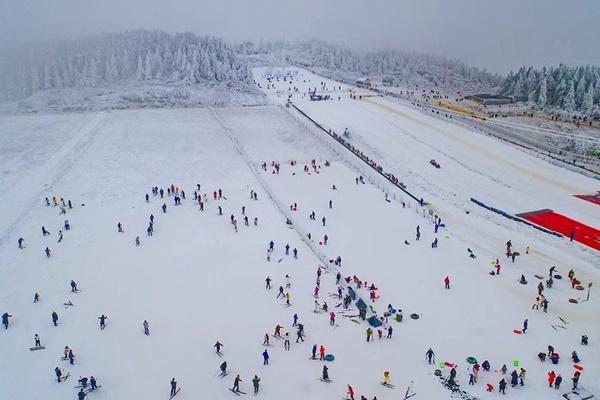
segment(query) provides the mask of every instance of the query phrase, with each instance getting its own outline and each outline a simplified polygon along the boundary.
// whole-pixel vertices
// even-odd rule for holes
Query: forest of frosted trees
[[[510,73],[501,86],[501,94],[513,96],[527,101],[538,108],[546,111],[568,116],[577,114],[596,118],[600,118],[600,67],[594,66],[568,67],[562,64],[555,68],[545,69],[538,69],[522,67],[515,73]]]
[[[423,54],[392,49],[360,53],[339,45],[334,45],[319,41],[308,41],[286,46],[287,57],[292,60],[308,66],[321,68],[338,74],[343,73],[356,77],[361,76],[381,79],[385,77],[392,78],[394,82],[403,85],[415,85],[465,91],[486,90],[494,90],[502,81],[501,77],[478,68],[469,66],[461,62],[434,55]]]
[[[241,82],[246,83],[251,82],[251,72],[246,62],[238,56],[234,48],[220,39],[209,37],[201,37],[191,33],[169,34],[158,31],[130,31],[122,33],[94,36],[76,40],[47,44],[41,44],[3,52],[0,56],[0,96],[2,100],[12,100],[26,98],[39,90],[106,86],[123,82],[139,81],[186,82],[193,84],[201,82],[237,83]]]

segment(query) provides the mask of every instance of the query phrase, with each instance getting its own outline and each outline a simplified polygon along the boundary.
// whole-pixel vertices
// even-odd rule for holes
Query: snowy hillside
[[[8,330],[0,325],[0,399],[77,399],[77,379],[93,375],[101,387],[88,393],[86,399],[167,399],[173,377],[181,388],[174,400],[252,397],[254,375],[261,377],[257,398],[268,400],[345,399],[350,384],[356,399],[412,399],[559,399],[571,389],[576,364],[582,370],[579,385],[600,396],[599,296],[594,285],[589,299],[566,280],[571,268],[583,286],[599,280],[600,252],[578,242],[549,235],[474,205],[471,196],[513,214],[549,208],[597,229],[600,225],[598,205],[572,196],[599,190],[597,180],[560,168],[503,143],[390,100],[370,95],[294,67],[253,69],[253,79],[270,104],[256,107],[125,110],[101,112],[0,116],[0,202],[0,314],[8,313]],[[425,200],[422,206],[370,167],[374,163],[398,178],[410,192]],[[549,302],[547,311],[531,309],[540,283]],[[481,367],[488,360],[490,371],[480,370],[475,385],[468,385],[472,356]],[[557,364],[537,360],[550,344],[561,357]],[[348,127],[345,145],[317,128],[305,115],[341,136]],[[362,304],[373,324],[373,340],[366,340],[369,323],[358,316]],[[548,388],[548,371],[562,375],[561,388]],[[288,351],[282,338],[272,336],[277,325],[292,338]],[[308,92],[314,88],[332,100],[310,102]],[[510,374],[525,371],[524,385],[510,385]],[[508,239],[520,254],[513,263],[505,254]],[[74,351],[73,363],[61,359],[66,345]],[[557,275],[551,288],[544,286],[551,266]],[[304,328],[303,341],[298,339],[294,313]],[[30,351],[37,333],[45,349]],[[320,345],[334,361],[318,361]],[[230,391],[239,373],[243,393]],[[392,388],[381,385],[384,371],[389,371]],[[497,392],[501,378],[507,380],[506,396]],[[226,360],[228,375],[219,378],[219,365]],[[429,365],[425,354],[431,347],[436,361]],[[224,345],[221,358],[213,347],[217,340]],[[446,383],[453,365],[456,385]],[[105,329],[100,329],[98,317],[108,316]],[[56,367],[69,379],[57,382]],[[331,382],[320,381],[326,365]],[[581,345],[581,335],[589,335],[589,345]],[[51,312],[58,313],[57,327],[52,323]],[[571,362],[571,352],[576,351],[580,362]],[[278,296],[280,285],[290,304]],[[317,360],[311,359],[313,345],[317,345]],[[144,334],[143,321],[149,322],[149,335]],[[499,259],[501,274],[492,274]],[[527,333],[518,333],[527,318]],[[262,355],[266,349],[270,357],[266,365]],[[147,235],[152,214],[154,231]]]
[[[438,56],[392,49],[360,53],[341,46],[329,44],[321,41],[307,41],[309,42],[288,43],[257,46],[256,51],[271,52],[279,53],[289,60],[313,69],[321,70],[337,78],[351,81],[367,78],[381,82],[382,78],[388,80],[390,84],[408,88],[418,87],[454,92],[473,92],[491,90],[497,86],[501,81],[500,77],[458,61]]]
[[[247,63],[239,57],[234,48],[221,40],[210,37],[202,37],[189,33],[171,35],[160,31],[129,31],[124,33],[94,36],[78,40],[41,44],[5,51],[0,56],[0,100],[12,102],[2,107],[3,111],[14,112],[91,110],[117,108],[213,105],[230,104],[257,104],[261,102],[261,97],[247,86],[252,79]]]

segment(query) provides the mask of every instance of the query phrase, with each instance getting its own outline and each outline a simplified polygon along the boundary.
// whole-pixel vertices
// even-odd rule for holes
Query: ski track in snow
[[[74,163],[77,157],[75,153],[80,152],[93,141],[93,133],[104,117],[106,113],[96,113],[92,119],[81,128],[71,134],[71,138],[52,156],[23,177],[10,191],[5,191],[4,195],[0,195],[0,203],[14,207],[19,204],[21,210],[4,213],[4,218],[12,218],[0,222],[7,229],[3,229],[0,238],[0,246],[4,245],[7,237],[13,233],[15,229],[33,206],[47,196],[51,199],[52,195],[44,195],[44,193],[51,193],[54,185]],[[12,201],[19,198],[18,202]]]

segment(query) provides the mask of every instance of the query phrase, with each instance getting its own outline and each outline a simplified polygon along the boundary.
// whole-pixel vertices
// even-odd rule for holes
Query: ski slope
[[[436,236],[430,216],[413,201],[378,184],[355,184],[358,175],[368,176],[347,154],[336,150],[283,106],[206,109],[137,110],[96,113],[0,117],[0,158],[3,211],[0,221],[0,313],[11,313],[9,330],[0,329],[0,399],[76,399],[76,378],[94,374],[102,388],[87,397],[91,399],[168,399],[170,378],[175,377],[182,388],[176,399],[236,398],[229,390],[236,374],[242,375],[242,389],[251,396],[253,374],[261,376],[261,399],[332,399],[344,397],[347,383],[355,387],[355,398],[400,399],[412,380],[416,399],[447,399],[452,395],[434,375],[435,367],[425,363],[425,351],[431,346],[439,361],[458,363],[458,382],[471,396],[488,399],[503,396],[485,393],[485,382],[499,383],[499,372],[481,372],[476,386],[468,386],[466,356],[489,360],[494,370],[517,359],[527,371],[526,386],[507,390],[507,396],[517,399],[558,399],[568,388],[572,370],[568,354],[576,349],[585,368],[580,384],[599,393],[600,351],[597,342],[600,310],[594,291],[589,302],[571,305],[567,298],[581,296],[563,280],[545,292],[550,302],[548,314],[531,309],[538,274],[545,275],[552,264],[564,275],[572,267],[582,282],[598,281],[598,255],[473,209],[457,191],[475,186],[491,196],[502,192],[491,171],[476,168],[477,159],[465,161],[461,148],[439,134],[442,170],[430,171],[427,153],[437,147],[412,140],[376,135],[379,129],[361,131],[373,121],[385,125],[400,117],[371,101],[301,104],[336,130],[348,123],[359,146],[397,167],[409,189],[421,192],[446,222]],[[365,342],[366,322],[354,323],[328,294],[336,292],[335,275],[338,270],[329,260],[342,256],[341,273],[377,285],[379,299],[371,303],[367,290],[353,288],[381,316],[389,303],[404,312],[403,322],[390,321],[394,337]],[[573,212],[559,194],[584,185],[583,178],[544,175],[546,166],[533,159],[527,166],[506,167],[506,183],[543,187],[556,209],[594,224],[594,210]],[[292,336],[291,351],[284,351],[282,341],[272,338],[270,365],[262,365],[263,335],[272,334],[276,323]],[[323,345],[336,360],[328,363],[331,384],[319,382],[323,362],[309,360],[312,344]],[[321,278],[319,303],[326,301],[338,317],[331,327],[327,313],[313,313],[317,266],[326,267]],[[172,196],[152,196],[151,186],[167,189],[172,183],[187,192],[181,206],[174,206]],[[540,364],[535,355],[551,343],[563,357],[558,365]],[[519,250],[529,245],[533,251],[511,263],[503,256],[504,242],[510,238]],[[71,199],[75,207],[62,216],[58,207],[44,205],[44,196]],[[548,389],[544,377],[551,367],[565,377],[562,390]],[[291,276],[291,308],[275,297],[287,274]],[[296,344],[292,317],[296,312],[305,327],[306,342]],[[430,128],[415,121],[410,133],[426,143]],[[197,183],[208,199],[202,212],[192,198]],[[508,209],[521,204],[514,194],[495,199]],[[77,356],[73,366],[59,359],[66,344]],[[53,371],[59,365],[72,375],[65,383],[57,383]],[[490,261],[498,257],[504,266],[500,276],[490,276]],[[224,358],[233,372],[222,380],[216,376]],[[397,389],[388,389],[379,384],[386,369]],[[47,350],[29,352],[37,332]],[[72,226],[59,244],[56,237],[66,218]],[[495,141],[477,157],[504,151]],[[153,237],[145,237],[150,213],[156,217]],[[215,354],[212,345],[218,340],[225,345],[223,360]],[[527,335],[514,335],[526,317],[530,320]],[[285,243],[298,250],[299,259],[284,255]],[[440,122],[415,113],[412,117],[435,127]],[[523,207],[536,207],[534,194],[524,196]],[[578,345],[581,333],[591,336],[588,348]],[[285,98],[275,91],[266,93],[274,104]],[[108,326],[101,332],[97,317],[107,314]],[[251,226],[243,226],[241,206],[245,206]],[[70,293],[69,280],[75,280],[82,292]],[[59,327],[52,326],[51,311],[59,313]],[[272,239],[276,247],[268,262],[267,245]],[[214,200],[212,193],[221,188],[226,199]],[[142,321],[150,323],[150,337],[143,334]],[[265,290],[265,277],[272,277],[273,290]],[[516,283],[521,274],[527,275],[528,286]],[[232,213],[239,224],[237,233],[229,221]],[[27,248],[20,250],[15,244],[23,236]],[[500,165],[506,154],[484,165]],[[468,258],[467,246],[476,251],[477,259]],[[443,278],[451,278],[451,290],[444,289]],[[420,225],[421,240],[415,241],[415,226]],[[318,169],[303,171],[314,159]],[[569,323],[555,330],[561,316]],[[429,246],[435,237],[440,241],[437,250]],[[274,173],[272,162],[280,163],[280,173]],[[46,245],[53,251],[49,259],[43,253]],[[250,191],[258,192],[258,201],[250,200]],[[32,302],[35,291],[42,297],[39,303]],[[41,225],[52,233],[42,238]],[[141,247],[134,246],[136,235],[141,237]],[[561,192],[552,180],[567,186]],[[116,232],[119,221],[126,232]],[[328,245],[319,244],[327,233]],[[75,306],[62,307],[69,299]],[[315,210],[315,222],[307,217]],[[265,75],[257,69],[256,80]],[[166,215],[159,209],[167,203]]]

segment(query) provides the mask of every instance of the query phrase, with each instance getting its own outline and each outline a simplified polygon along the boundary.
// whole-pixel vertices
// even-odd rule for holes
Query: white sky
[[[210,1],[204,0],[0,0],[0,47],[19,45],[26,42],[58,38],[70,38],[86,34],[142,28],[166,30],[170,32],[185,31],[214,35],[236,41],[260,39],[270,40],[321,39],[359,49],[391,47],[443,55],[496,72],[506,72],[521,65],[590,64],[600,65],[600,0],[227,0]]]

